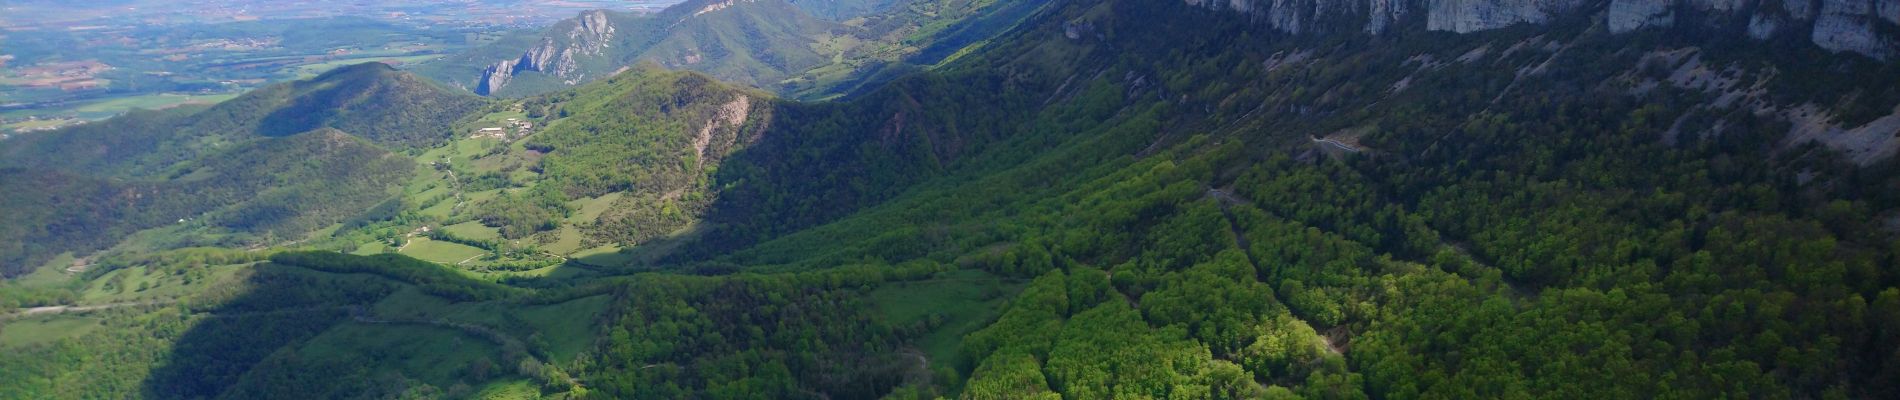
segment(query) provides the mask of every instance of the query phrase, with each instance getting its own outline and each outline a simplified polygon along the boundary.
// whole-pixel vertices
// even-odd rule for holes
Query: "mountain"
[[[840,97],[870,91],[890,80],[933,67],[958,55],[977,51],[992,39],[1013,29],[1027,17],[1049,5],[1049,1],[913,0],[893,3],[876,12],[848,20],[846,25],[858,28],[848,33],[852,40],[837,40],[837,53],[828,64],[814,67],[783,79],[774,90],[788,97],[810,100]]]
[[[272,85],[204,109],[189,108],[135,112],[119,118],[36,135],[24,135],[0,144],[0,165],[34,169],[57,169],[99,176],[151,178],[169,173],[174,166],[234,146],[265,137],[284,136],[324,128],[340,129],[380,145],[398,148],[426,147],[441,143],[451,135],[450,124],[481,105],[481,99],[442,88],[423,79],[377,62],[339,68],[308,80]]]
[[[689,68],[747,84],[766,84],[783,75],[821,64],[826,58],[815,50],[815,44],[831,35],[837,27],[834,23],[814,18],[783,0],[701,1],[682,2],[656,14],[644,15],[605,11],[591,11],[552,26],[530,46],[500,60],[485,57],[503,50],[479,49],[432,63],[420,70],[443,81],[468,88],[478,94],[503,96],[539,93],[611,76],[617,71],[645,60],[677,68]],[[519,41],[505,40],[489,47],[516,47]]]
[[[834,21],[843,21],[855,18],[878,13],[896,5],[903,4],[903,0],[790,0],[790,3],[812,15],[821,18]]]
[[[480,98],[447,91],[417,77],[374,63],[340,68],[312,79],[270,86],[207,108],[136,112],[106,121],[11,139],[0,144],[0,166],[6,167],[9,210],[14,210],[13,226],[0,237],[14,244],[0,263],[6,276],[26,272],[61,252],[103,250],[136,231],[179,223],[252,234],[295,235],[354,216],[388,197],[387,189],[411,173],[413,163],[386,150],[442,142],[453,132],[449,125],[481,104]]]
[[[538,34],[517,34],[488,45],[418,67],[421,73],[483,95],[514,97],[544,93],[608,77],[644,61],[670,68],[698,71],[729,82],[811,97],[840,94],[848,90],[834,85],[869,82],[874,75],[901,75],[906,62],[927,66],[1007,29],[1046,2],[1041,1],[1005,2],[961,0],[815,1],[756,0],[722,1],[701,0],[681,3],[649,16],[596,10],[559,23]]]
[[[45,272],[0,283],[0,307],[47,306],[0,329],[1,397],[253,398],[291,392],[320,397],[787,398],[1890,398],[1900,394],[1900,254],[1891,220],[1900,213],[1900,64],[1797,36],[1735,37],[1735,19],[1676,5],[1669,27],[1611,29],[1611,2],[1198,3],[1144,0],[1058,0],[1033,6],[1003,29],[924,67],[845,77],[849,95],[808,102],[653,63],[545,94],[489,102],[451,127],[500,129],[411,152],[429,163],[367,215],[261,250],[121,245],[84,273]],[[47,180],[14,191],[114,192],[113,182]],[[181,163],[178,182],[233,167]],[[1372,15],[1399,15],[1381,30],[1365,31]],[[220,212],[206,221],[273,221]],[[51,203],[51,194],[6,204]]]
[[[529,115],[546,115],[543,131],[490,158],[538,159],[533,178],[511,180],[519,191],[470,206],[477,218],[500,229],[503,235],[549,246],[575,233],[589,242],[631,247],[652,243],[700,242],[682,251],[730,249],[837,218],[897,195],[906,188],[949,170],[988,146],[1028,111],[1029,98],[966,90],[950,80],[919,77],[900,79],[846,102],[805,104],[722,83],[700,73],[671,71],[646,63],[612,78],[524,102]],[[552,218],[577,212],[566,203],[613,195],[596,215],[580,220]],[[688,255],[667,250],[645,251],[645,258]],[[982,74],[959,77],[957,83],[1001,77]],[[986,115],[983,120],[964,120],[958,115]],[[471,174],[508,173],[504,171],[467,171]]]
[[[1251,0],[1187,0],[1187,4],[1239,13],[1273,29],[1291,33],[1360,30],[1376,34],[1408,31],[1398,27],[1423,23],[1425,30],[1467,33],[1504,28],[1518,24],[1549,24],[1565,18],[1584,18],[1603,21],[1610,32],[1621,33],[1646,29],[1672,30],[1680,34],[1773,40],[1781,39],[1807,41],[1833,52],[1851,52],[1882,59],[1893,57],[1900,48],[1900,36],[1895,35],[1893,28],[1900,25],[1900,4],[1879,0],[1558,0],[1552,1],[1504,0],[1322,0],[1258,2]]]
[[[11,211],[0,237],[8,244],[0,263],[7,277],[27,273],[55,255],[67,252],[86,254],[112,246],[137,231],[168,226],[199,227],[264,236],[291,237],[358,215],[387,198],[386,189],[413,173],[414,163],[353,136],[328,128],[304,133],[252,141],[184,163],[177,177],[160,180],[124,180],[94,177],[56,170],[0,168],[0,205]],[[196,244],[234,246],[247,245],[228,235],[229,241]]]

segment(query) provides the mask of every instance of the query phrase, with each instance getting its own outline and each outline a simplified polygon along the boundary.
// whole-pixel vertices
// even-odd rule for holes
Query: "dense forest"
[[[1056,0],[927,70],[864,82],[864,89],[830,101],[805,102],[647,63],[579,88],[513,100],[469,101],[467,110],[435,115],[441,137],[376,122],[438,106],[408,101],[357,122],[306,122],[333,129],[245,140],[223,154],[149,167],[25,168],[0,169],[0,204],[34,211],[9,218],[0,254],[37,254],[0,285],[0,350],[0,398],[251,398],[291,392],[325,398],[1435,399],[1440,398],[1888,398],[1900,395],[1900,245],[1891,222],[1900,205],[1900,159],[1869,157],[1804,127],[1878,130],[1900,106],[1900,65],[1790,41],[1740,41],[1662,31],[1611,34],[1585,18],[1467,33],[1306,35],[1277,32],[1248,17],[1168,0]],[[154,212],[193,212],[218,232],[273,232],[274,240],[129,247],[117,240],[174,219]],[[203,114],[143,112],[59,134],[126,141],[92,129]],[[502,121],[539,127],[518,138],[476,139],[453,135]],[[39,265],[110,247],[77,273]],[[110,234],[40,229],[78,224]],[[331,87],[321,78],[284,88]]]

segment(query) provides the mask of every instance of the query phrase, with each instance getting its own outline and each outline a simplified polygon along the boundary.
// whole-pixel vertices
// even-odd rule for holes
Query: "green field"
[[[64,119],[41,119],[37,120],[25,121],[16,122],[0,125],[0,131],[27,130],[49,129],[79,122],[78,120]]]
[[[0,348],[47,343],[64,338],[81,336],[99,327],[98,319],[81,316],[61,314],[27,317],[0,321]]]
[[[440,218],[447,218],[451,216],[459,202],[454,197],[449,197],[419,211],[422,215]]]
[[[196,95],[160,93],[110,99],[79,106],[71,109],[83,116],[87,115],[110,116],[134,109],[159,109],[172,107],[185,104],[212,104],[224,101],[236,97],[236,93]]]
[[[959,270],[943,274],[935,279],[913,282],[896,282],[885,285],[871,292],[870,299],[884,314],[885,318],[898,326],[908,325],[936,315],[943,317],[943,323],[917,341],[917,346],[936,363],[951,365],[961,361],[962,354],[958,351],[959,343],[965,334],[981,328],[992,320],[1004,301],[1014,296],[1024,286],[1019,282],[1009,281],[979,270]]]
[[[431,325],[402,323],[380,324],[346,323],[326,331],[312,339],[297,352],[298,357],[316,363],[328,360],[362,366],[379,371],[399,372],[408,377],[439,386],[452,386],[467,365],[485,358],[498,365],[502,360],[499,346],[484,338],[455,329]]]
[[[14,283],[26,286],[35,286],[58,285],[69,281],[70,277],[65,271],[72,264],[75,258],[71,252],[60,254],[29,274],[14,279]]]
[[[597,197],[574,200],[568,203],[569,207],[578,211],[569,216],[568,223],[582,223],[595,221],[617,201],[626,193],[622,192],[615,192]]]
[[[607,296],[591,296],[555,304],[523,306],[500,303],[452,303],[444,299],[428,295],[412,288],[406,288],[395,293],[374,305],[373,311],[379,318],[409,320],[431,320],[461,322],[496,328],[506,331],[515,328],[528,328],[543,335],[536,339],[545,344],[554,361],[568,361],[592,345],[595,334],[594,323],[598,315],[605,310],[611,298]]]
[[[542,243],[540,248],[551,253],[569,255],[581,250],[583,234],[577,228],[572,225],[564,225],[549,234],[552,239]]]
[[[83,121],[102,119],[121,114],[136,109],[145,109],[152,110],[169,108],[189,104],[214,104],[236,97],[238,93],[198,94],[153,93],[131,96],[110,98],[102,100],[81,102],[54,108],[31,109],[17,110],[0,113],[0,116],[13,117],[40,116],[44,117],[57,116],[74,116],[80,121],[49,119],[18,122],[0,126],[0,129],[18,129],[57,126]]]
[[[626,265],[634,259],[622,252],[620,247],[611,245],[578,251],[570,257],[583,264],[602,267],[617,267]]]
[[[588,269],[562,264],[557,264],[549,266],[526,271],[464,271],[465,274],[486,279],[493,279],[505,277],[538,278],[543,278],[553,280],[562,280],[585,276],[595,275],[596,272]],[[479,266],[479,263],[473,262],[470,264]]]
[[[540,388],[532,382],[527,380],[513,380],[489,384],[470,398],[480,400],[534,400],[542,398]]]
[[[356,249],[350,252],[351,254],[360,255],[368,255],[381,254],[386,252],[390,249],[387,244],[379,242],[369,242],[360,244]]]
[[[111,271],[90,282],[81,293],[81,305],[131,302],[160,301],[182,298],[202,291],[206,288],[217,284],[226,277],[245,267],[245,264],[202,267],[208,271],[205,277],[193,280],[186,276],[153,271],[143,266],[127,268]]]
[[[477,221],[471,221],[443,227],[441,229],[446,232],[453,235],[465,238],[481,240],[496,240],[501,238],[499,229],[486,226]]]
[[[487,254],[487,251],[477,248],[455,243],[437,241],[422,237],[411,238],[399,253],[427,261],[446,264],[457,264]]]

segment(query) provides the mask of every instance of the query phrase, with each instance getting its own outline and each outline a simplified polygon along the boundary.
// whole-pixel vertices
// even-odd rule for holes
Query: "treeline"
[[[923,368],[916,359],[896,352],[899,344],[918,333],[892,326],[864,301],[866,290],[887,281],[923,279],[948,268],[939,264],[919,263],[897,266],[863,265],[831,271],[784,274],[744,274],[715,277],[650,274],[616,285],[613,318],[604,330],[602,350],[590,363],[585,377],[593,398],[867,398],[879,396],[906,382],[906,375]]]
[[[505,191],[492,198],[473,203],[471,207],[472,213],[486,225],[498,227],[502,236],[511,239],[521,238],[538,232],[556,229],[570,212],[566,204],[568,199],[557,188],[550,186],[537,186],[527,190],[516,192]]]
[[[772,132],[728,159],[711,177],[718,199],[705,213],[705,218],[723,226],[682,251],[676,260],[690,260],[710,257],[842,217],[890,199],[920,183],[951,173],[1011,134],[1023,131],[1028,118],[1037,108],[1030,94],[1048,88],[1031,86],[1034,82],[1012,81],[991,70],[947,74],[917,74],[893,81],[873,92],[844,102],[780,105],[769,124]]]
[[[294,251],[275,254],[270,257],[271,262],[321,271],[339,273],[368,273],[401,282],[412,284],[427,293],[455,301],[478,301],[502,299],[522,292],[517,289],[487,281],[472,279],[438,265],[396,254],[384,254],[368,256],[360,256],[320,251]]]
[[[379,278],[334,276],[288,267],[265,264],[239,271],[231,283],[188,296],[176,304],[116,308],[88,313],[100,325],[88,333],[40,345],[8,347],[0,360],[0,378],[10,383],[0,386],[0,398],[73,398],[96,396],[123,398],[214,398],[250,379],[250,372],[274,358],[283,358],[312,337],[349,318],[349,306],[373,303],[397,289],[395,285]]]

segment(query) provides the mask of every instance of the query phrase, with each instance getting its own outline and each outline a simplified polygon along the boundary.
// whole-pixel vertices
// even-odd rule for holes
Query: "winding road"
[[[88,305],[82,306],[70,305],[48,306],[27,308],[6,317],[21,317],[48,314],[56,314],[70,312],[85,312],[124,307],[146,305],[158,305],[171,303],[173,301],[152,301],[148,302],[131,302]]]

